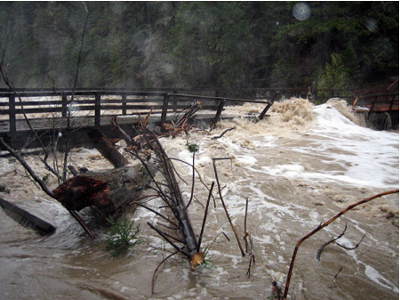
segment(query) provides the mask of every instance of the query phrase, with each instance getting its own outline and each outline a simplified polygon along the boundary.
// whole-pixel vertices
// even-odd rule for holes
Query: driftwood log
[[[88,134],[94,146],[116,169],[88,172],[76,175],[65,182],[53,190],[54,197],[70,211],[79,211],[88,206],[95,208],[99,216],[104,219],[110,216],[117,218],[122,214],[127,206],[138,198],[145,186],[150,183],[151,178],[149,172],[153,172],[151,165],[147,171],[143,167],[138,161],[134,164],[128,165],[129,161],[116,149],[112,143],[102,132],[99,128],[93,128]]]
[[[68,209],[71,210],[79,211],[86,207],[90,206],[94,207],[101,217],[105,218],[109,216],[118,217],[128,205],[137,199],[146,185],[150,182],[150,177],[147,171],[145,171],[139,163],[135,165],[127,166],[122,168],[92,172],[77,175],[68,180],[53,190],[56,199]]]

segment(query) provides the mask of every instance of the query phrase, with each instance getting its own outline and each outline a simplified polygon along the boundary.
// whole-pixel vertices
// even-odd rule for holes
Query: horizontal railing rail
[[[381,94],[367,94],[361,95],[354,101],[353,106],[357,105],[359,106],[363,106],[369,109],[369,115],[373,112],[389,112],[395,110],[399,111],[399,93],[383,93]]]
[[[150,112],[155,115],[160,115],[160,122],[165,124],[168,114],[183,110],[195,101],[200,102],[201,109],[216,111],[211,123],[216,123],[219,119],[226,103],[235,105],[248,102],[253,103],[266,104],[265,108],[258,117],[262,119],[274,100],[269,101],[252,99],[229,98],[213,96],[174,93],[163,91],[147,91],[116,89],[79,89],[75,90],[65,89],[36,89],[32,90],[22,89],[10,90],[0,89],[0,120],[7,120],[9,124],[8,131],[12,138],[18,130],[17,122],[24,122],[26,116],[29,120],[48,119],[61,119],[69,117],[76,118],[84,116],[94,118],[93,126],[100,126],[102,117],[134,115],[144,115]]]

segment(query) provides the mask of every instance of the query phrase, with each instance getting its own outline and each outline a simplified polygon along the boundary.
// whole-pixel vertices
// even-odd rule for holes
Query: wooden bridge
[[[150,122],[154,124],[162,124],[173,119],[177,114],[196,102],[200,103],[202,111],[195,115],[197,120],[214,124],[222,118],[234,118],[230,115],[223,114],[224,105],[239,105],[247,102],[266,105],[255,118],[262,119],[272,104],[273,99],[269,101],[263,100],[229,98],[206,95],[195,95],[164,91],[152,91],[97,89],[89,90],[85,89],[71,90],[66,89],[50,90],[16,90],[0,89],[0,136],[9,144],[18,149],[25,148],[39,148],[37,137],[41,138],[41,143],[47,145],[60,136],[61,145],[63,133],[69,128],[73,135],[74,145],[85,145],[87,141],[86,131],[93,126],[101,127],[108,137],[114,137],[117,133],[111,126],[111,118],[117,118],[118,123],[130,136],[136,136],[131,124],[136,124],[140,118],[145,118],[151,110]],[[32,135],[33,131],[37,133]]]
[[[359,113],[367,113],[367,121],[371,119],[375,119],[375,122],[380,120],[385,123],[389,117],[393,128],[394,127],[398,127],[399,121],[399,79],[398,79],[390,85],[386,90],[376,90],[365,92],[364,93],[360,92],[358,96],[354,100],[352,106],[354,112]],[[386,129],[380,124],[375,124],[374,128],[379,129]]]
[[[196,116],[196,120],[213,125],[222,118],[231,118],[235,117],[224,112],[225,105],[241,105],[245,103],[253,103],[262,104],[259,113],[251,116],[262,120],[273,102],[283,96],[296,96],[306,98],[310,95],[309,89],[293,89],[259,88],[257,89],[241,89],[240,95],[245,95],[249,98],[235,98],[220,96],[225,94],[223,90],[213,89],[205,89],[193,91],[172,89],[155,90],[97,89],[18,89],[14,90],[6,89],[0,89],[0,135],[5,141],[16,149],[29,148],[38,148],[42,143],[49,146],[57,134],[60,144],[63,142],[63,134],[67,129],[72,132],[75,145],[87,145],[87,138],[86,131],[93,126],[101,127],[108,137],[116,137],[116,132],[111,124],[112,118],[116,118],[122,129],[132,136],[137,135],[132,126],[151,112],[151,123],[157,125],[173,120],[177,115],[194,102],[200,102],[201,110]],[[359,94],[354,101],[348,99],[356,112],[381,113],[389,113],[393,120],[398,126],[399,97],[397,79],[386,91],[379,91],[374,94]]]

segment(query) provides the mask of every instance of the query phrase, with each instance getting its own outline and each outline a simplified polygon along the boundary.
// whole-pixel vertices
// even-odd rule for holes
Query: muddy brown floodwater
[[[124,216],[141,225],[140,238],[144,242],[122,257],[113,258],[105,251],[108,229],[95,227],[96,239],[92,241],[62,207],[35,187],[19,164],[10,157],[0,157],[0,182],[11,191],[0,196],[25,208],[56,226],[57,230],[52,236],[42,237],[19,225],[0,209],[0,299],[264,299],[271,299],[271,282],[283,272],[278,282],[283,289],[294,247],[299,239],[349,205],[378,193],[395,189],[399,187],[399,132],[377,132],[354,124],[356,118],[341,100],[333,100],[324,105],[314,106],[302,99],[292,99],[275,103],[269,117],[257,123],[239,119],[223,123],[210,135],[196,128],[187,136],[161,140],[169,156],[192,163],[192,155],[186,147],[188,142],[199,146],[195,165],[208,187],[215,178],[211,158],[234,157],[232,161],[217,161],[218,176],[223,188],[223,197],[234,223],[242,236],[246,197],[249,201],[248,229],[253,237],[255,262],[249,279],[246,274],[250,257],[242,257],[218,197],[215,192],[216,206],[211,205],[203,239],[203,247],[211,246],[206,258],[207,264],[191,271],[187,259],[176,254],[161,267],[156,279],[155,294],[151,295],[151,282],[154,270],[172,248],[145,224],[160,222],[153,213],[141,208]],[[377,199],[348,213],[303,243],[298,253],[288,299],[399,299],[399,264],[398,193]],[[94,150],[80,148],[72,150],[71,161],[77,167],[84,166],[91,170],[113,168]],[[195,200],[189,210],[194,231],[199,234],[208,193],[197,177],[195,184]],[[186,200],[190,198],[192,170],[186,165],[175,160],[175,167],[188,184],[180,181],[182,191]],[[326,242],[342,233],[347,223],[347,232],[338,242],[351,248],[365,236],[356,250],[346,250],[334,244],[326,246],[319,262],[316,258],[318,249]],[[37,156],[27,156],[27,160],[41,176],[47,175]],[[237,129],[230,131],[219,139],[210,138],[233,126]],[[250,113],[259,108],[245,106],[231,110],[246,110]],[[55,178],[50,177],[48,182],[51,188],[58,186]],[[150,205],[157,207],[161,202],[154,200]]]

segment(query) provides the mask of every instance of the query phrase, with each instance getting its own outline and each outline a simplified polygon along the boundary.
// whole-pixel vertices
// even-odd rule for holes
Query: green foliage
[[[186,145],[188,148],[188,149],[191,153],[196,152],[200,149],[199,148],[197,144],[189,144],[188,140]]]
[[[74,80],[85,17],[88,9],[90,13],[83,46],[82,61],[77,87],[190,87],[221,86],[230,88],[259,86],[264,87],[285,85],[304,89],[318,80],[322,86],[336,85],[329,81],[334,77],[336,82],[348,79],[353,86],[361,82],[380,79],[398,74],[399,49],[399,3],[394,1],[346,2],[329,1],[307,2],[311,10],[311,15],[307,20],[299,21],[292,15],[292,8],[297,2],[272,2],[264,1],[242,2],[84,2],[49,2],[0,2],[0,54],[4,59],[8,75],[16,87],[72,87]],[[334,62],[332,56],[336,56],[339,62]]]
[[[202,266],[206,267],[207,268],[211,268],[213,267],[212,262],[211,260],[207,258],[208,253],[213,243],[210,244],[204,249],[203,254],[203,261]]]
[[[325,69],[321,75],[317,83],[318,97],[319,100],[328,98],[332,96],[351,96],[350,76],[342,57],[336,54],[332,54],[332,61],[326,64]]]
[[[137,225],[135,229],[133,230],[134,221],[129,221],[126,219],[116,222],[111,217],[106,219],[112,226],[110,235],[107,240],[107,244],[106,251],[112,251],[112,257],[116,257],[122,254],[127,252],[129,248],[133,247],[141,243],[141,240],[137,238],[137,235],[140,231],[140,225]]]

